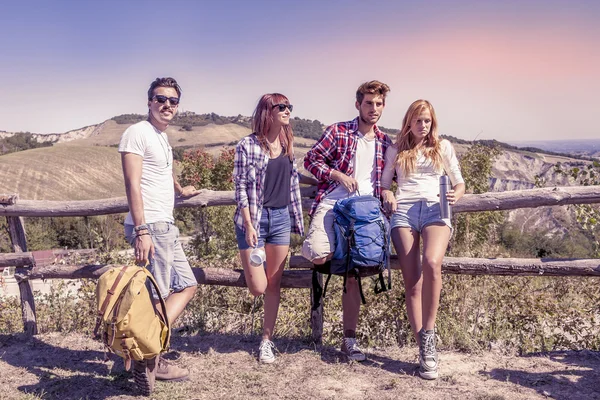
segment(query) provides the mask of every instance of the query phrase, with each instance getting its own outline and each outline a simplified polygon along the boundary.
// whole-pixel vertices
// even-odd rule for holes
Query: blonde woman
[[[437,120],[433,106],[427,100],[417,100],[411,104],[405,115],[395,144],[387,149],[385,157],[385,166],[382,178],[384,209],[391,217],[390,225],[392,241],[398,255],[405,286],[407,311],[413,332],[419,345],[420,376],[425,379],[436,379],[438,375],[438,359],[435,341],[435,324],[442,284],[441,265],[452,232],[451,219],[442,219],[440,214],[439,193],[439,177],[445,173],[449,176],[453,188],[446,193],[449,203],[454,204],[464,195],[465,187],[455,152],[450,142],[439,138]],[[398,188],[395,195],[389,190],[395,172],[397,176]],[[420,254],[420,241],[423,241],[423,253]]]

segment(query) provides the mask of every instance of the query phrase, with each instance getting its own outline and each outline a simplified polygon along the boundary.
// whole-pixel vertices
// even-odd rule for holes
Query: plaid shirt
[[[261,232],[259,226],[264,198],[264,185],[269,156],[261,147],[255,133],[241,139],[236,148],[234,160],[233,179],[235,186],[235,196],[237,207],[234,217],[234,221],[237,226],[245,231],[241,209],[248,207],[252,223],[257,233]],[[290,216],[293,220],[291,227],[293,232],[304,236],[304,231],[299,180],[299,176],[295,159],[293,163],[290,186],[291,199]]]
[[[304,160],[304,168],[313,174],[319,182],[317,194],[309,214],[313,214],[322,198],[339,186],[339,182],[330,179],[331,171],[336,170],[349,176],[353,176],[354,170],[351,162],[355,155],[357,147],[358,131],[358,117],[351,121],[337,123],[328,127],[320,138],[307,153]],[[376,138],[376,177],[374,189],[374,196],[378,198],[381,194],[381,178],[384,165],[384,157],[387,147],[392,144],[389,137],[374,126],[374,130]]]

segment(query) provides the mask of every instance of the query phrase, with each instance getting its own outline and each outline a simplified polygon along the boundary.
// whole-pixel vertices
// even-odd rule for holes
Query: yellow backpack
[[[169,348],[170,335],[170,328],[166,313],[165,301],[160,297],[160,303],[162,314],[157,310],[145,283],[148,279],[159,293],[157,284],[151,273],[145,268],[137,266],[123,266],[117,268],[113,268],[101,275],[98,281],[96,292],[98,313],[94,333],[97,338],[100,334],[104,343],[108,350],[124,358],[126,370],[130,369],[132,359],[137,361],[153,358]]]

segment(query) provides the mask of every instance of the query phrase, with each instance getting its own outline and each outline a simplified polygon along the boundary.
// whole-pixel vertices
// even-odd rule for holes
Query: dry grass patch
[[[540,354],[520,357],[489,353],[478,355],[441,351],[441,377],[436,381],[424,381],[417,376],[416,348],[376,348],[368,350],[369,359],[363,363],[347,363],[337,349],[328,346],[318,347],[303,339],[279,338],[275,340],[279,351],[277,361],[271,365],[257,364],[256,355],[259,340],[258,336],[222,335],[200,335],[196,336],[175,336],[169,356],[191,371],[191,380],[178,383],[157,383],[153,399],[316,399],[476,399],[483,400],[600,398],[600,392],[596,385],[600,363],[598,355],[589,351]],[[84,335],[52,333],[28,339],[22,335],[0,336],[0,397],[7,400],[38,399],[130,399],[137,398],[129,372],[124,371],[122,360],[114,358],[105,363],[101,344]]]

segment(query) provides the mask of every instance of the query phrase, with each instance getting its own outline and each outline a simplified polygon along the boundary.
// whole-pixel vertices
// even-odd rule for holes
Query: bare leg
[[[165,301],[166,305],[166,309],[171,327],[175,321],[180,315],[183,311],[188,303],[192,300],[196,292],[196,286],[192,286],[186,288],[179,292],[171,293]]]
[[[343,319],[344,337],[348,330],[356,331],[358,321],[361,302],[358,281],[352,277],[348,277],[346,285],[346,290],[347,292],[342,295]]]
[[[265,248],[266,252],[266,272],[267,286],[265,291],[264,306],[263,339],[271,340],[276,322],[280,300],[280,291],[281,279],[288,253],[289,246],[285,245],[278,245],[266,244]]]
[[[445,225],[428,225],[422,230],[423,242],[423,262],[422,260],[423,276],[422,305],[423,315],[423,328],[426,330],[434,329],[437,315],[442,284],[442,280],[441,267],[443,259],[450,237],[450,228]]]
[[[408,316],[415,339],[419,344],[419,337],[418,333],[422,327],[422,310],[421,306],[422,286],[423,280],[420,259],[420,234],[410,228],[394,228],[391,233],[393,243],[399,258],[405,289],[405,295],[407,311]]]
[[[245,250],[240,250],[240,256],[242,264],[244,271],[244,275],[247,286],[250,292],[254,296],[258,296],[262,295],[265,291],[267,287],[267,279],[266,275],[265,270],[262,266],[255,267],[251,265],[250,260],[250,253],[254,249],[250,248]]]

